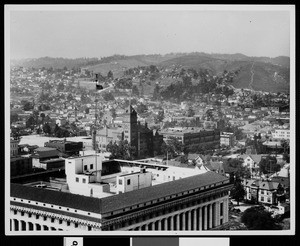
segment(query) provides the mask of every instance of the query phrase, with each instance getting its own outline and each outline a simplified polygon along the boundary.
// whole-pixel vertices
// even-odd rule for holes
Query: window
[[[77,176],[76,178],[76,182],[79,182],[79,178]]]
[[[78,223],[75,223],[75,228],[79,227],[78,226]]]
[[[93,164],[90,164],[90,169],[93,169]]]
[[[39,219],[39,215],[37,213],[36,218],[37,219]]]
[[[86,183],[86,179],[82,179],[82,182],[85,183]]]
[[[67,226],[70,226],[70,221],[67,221]]]
[[[130,179],[127,180],[127,185],[130,185]]]
[[[122,183],[122,179],[119,179],[119,185],[122,185],[123,181]]]
[[[84,165],[84,171],[87,171],[87,165]]]
[[[53,218],[51,218],[51,222],[54,223],[55,219]]]
[[[263,202],[264,201],[264,197],[261,197],[261,201]]]
[[[62,219],[60,219],[59,222],[59,224],[62,224]]]

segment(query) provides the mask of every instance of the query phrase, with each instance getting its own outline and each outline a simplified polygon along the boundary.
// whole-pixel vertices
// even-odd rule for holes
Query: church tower
[[[127,140],[130,144],[131,146],[135,146],[137,150],[138,140],[138,128],[137,117],[137,113],[131,105],[129,105],[126,109],[123,119],[124,138],[124,140]]]

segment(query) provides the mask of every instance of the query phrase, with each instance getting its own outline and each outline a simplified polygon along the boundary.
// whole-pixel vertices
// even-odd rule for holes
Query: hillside
[[[98,73],[96,72],[106,75],[110,69],[113,73],[115,78],[121,77],[122,76],[124,71],[130,68],[153,65],[158,64],[161,62],[168,60],[171,58],[179,56],[180,55],[166,55],[165,56],[159,55],[140,55],[124,57],[115,59],[112,61],[103,63],[99,63],[94,65],[86,66],[84,68],[92,71]]]
[[[183,68],[206,69],[212,73],[218,75],[224,72],[224,70],[231,71],[238,71],[238,75],[233,80],[233,85],[237,88],[251,88],[255,90],[275,92],[289,92],[289,68],[268,62],[262,62],[263,58],[259,58],[251,59],[247,57],[243,60],[234,60],[232,55],[230,59],[226,59],[229,55],[218,55],[215,57],[194,54],[192,55],[187,55],[171,59],[160,63],[159,66],[164,67],[180,66]],[[271,61],[275,62],[288,60],[284,58],[275,58]],[[239,55],[234,57],[237,59],[243,59],[243,55]],[[252,73],[253,71],[253,80],[250,86]]]
[[[96,58],[81,58],[73,59],[45,57],[36,59],[25,59],[16,61],[12,61],[12,65],[28,67],[45,68],[53,67],[54,68],[61,68],[66,67],[69,69],[74,67],[79,68],[85,68],[94,72],[99,72],[105,76],[111,70],[116,78],[122,77],[125,70],[132,68],[154,65],[161,69],[185,68],[192,68],[196,70],[202,69],[207,70],[213,75],[221,75],[225,70],[234,72],[238,72],[233,81],[233,85],[237,88],[250,88],[257,90],[276,92],[285,92],[289,91],[289,68],[290,58],[282,56],[273,58],[265,57],[249,57],[240,53],[232,54],[209,54],[201,52],[194,52],[192,53],[172,53],[164,55],[155,54],[153,55],[139,55],[131,56],[117,55],[106,57],[100,59]]]

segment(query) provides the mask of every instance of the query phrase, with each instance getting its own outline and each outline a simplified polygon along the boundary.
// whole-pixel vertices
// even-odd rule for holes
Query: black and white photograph
[[[5,235],[94,235],[98,236],[115,235],[173,236],[238,235],[295,235],[295,5],[102,5],[5,5],[5,12],[5,195]],[[196,245],[197,237],[184,241],[185,245]]]

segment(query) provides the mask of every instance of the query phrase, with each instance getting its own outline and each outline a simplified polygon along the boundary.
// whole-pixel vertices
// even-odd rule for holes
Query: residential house
[[[248,168],[251,174],[251,176],[254,176],[259,174],[259,163],[264,155],[252,154],[248,155],[240,155],[240,158],[244,159],[243,166]]]
[[[278,195],[282,195],[284,191],[282,185],[278,182],[267,180],[266,180],[244,179],[246,180],[243,180],[243,184],[246,192],[245,195],[244,199],[255,203],[259,203],[272,205],[273,204],[277,204],[278,200]]]

